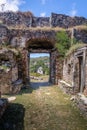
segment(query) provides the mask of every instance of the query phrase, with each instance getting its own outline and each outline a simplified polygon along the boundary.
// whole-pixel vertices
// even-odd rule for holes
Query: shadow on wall
[[[24,130],[24,118],[25,110],[23,106],[24,105],[13,103],[9,104],[9,105],[7,109],[2,117],[0,121],[0,130]]]

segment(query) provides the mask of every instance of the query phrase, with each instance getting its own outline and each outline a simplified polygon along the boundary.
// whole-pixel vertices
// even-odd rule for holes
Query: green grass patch
[[[48,86],[46,87],[39,87],[38,89],[34,89],[30,88],[31,89],[22,90],[16,97],[18,98],[13,102],[15,103],[11,103],[4,115],[4,116],[1,123],[3,124],[3,122],[7,122],[9,121],[14,127],[15,128],[10,130],[86,130],[87,128],[87,121],[80,113],[80,112],[76,106],[72,104],[71,100],[70,102],[70,97],[63,93],[62,92],[58,87],[59,86]],[[1,127],[0,126],[0,130],[3,130],[5,129],[1,129]]]

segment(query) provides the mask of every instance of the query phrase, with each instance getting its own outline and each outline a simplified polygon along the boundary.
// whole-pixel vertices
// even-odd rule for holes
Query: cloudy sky
[[[64,14],[72,16],[82,16],[87,18],[87,0],[0,0],[0,11],[9,11],[7,10],[16,11],[20,10],[23,11],[30,11],[36,16],[42,16],[42,17],[46,16],[50,16],[51,12],[59,13],[60,14]]]

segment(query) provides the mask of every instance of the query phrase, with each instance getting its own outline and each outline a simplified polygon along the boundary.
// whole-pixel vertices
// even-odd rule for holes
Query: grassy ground
[[[4,128],[9,128],[5,130],[86,130],[87,130],[87,120],[82,117],[78,109],[71,103],[70,98],[70,97],[65,94],[63,94],[61,90],[57,87],[59,86],[48,86],[41,84],[37,83],[39,84],[32,84],[32,86],[33,88],[28,89],[30,90],[23,90],[15,97],[17,98],[14,103],[11,103],[8,107],[8,108],[3,117],[0,124],[0,130],[4,130],[6,129]]]

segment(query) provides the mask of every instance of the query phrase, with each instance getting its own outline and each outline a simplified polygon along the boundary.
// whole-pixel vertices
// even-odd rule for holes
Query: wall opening
[[[84,89],[83,82],[83,76],[84,78],[83,69],[83,57],[81,57],[83,56],[79,57],[79,92],[81,92],[82,93]]]
[[[50,79],[50,53],[31,53],[29,54],[30,56],[29,69],[30,83],[48,83]]]

